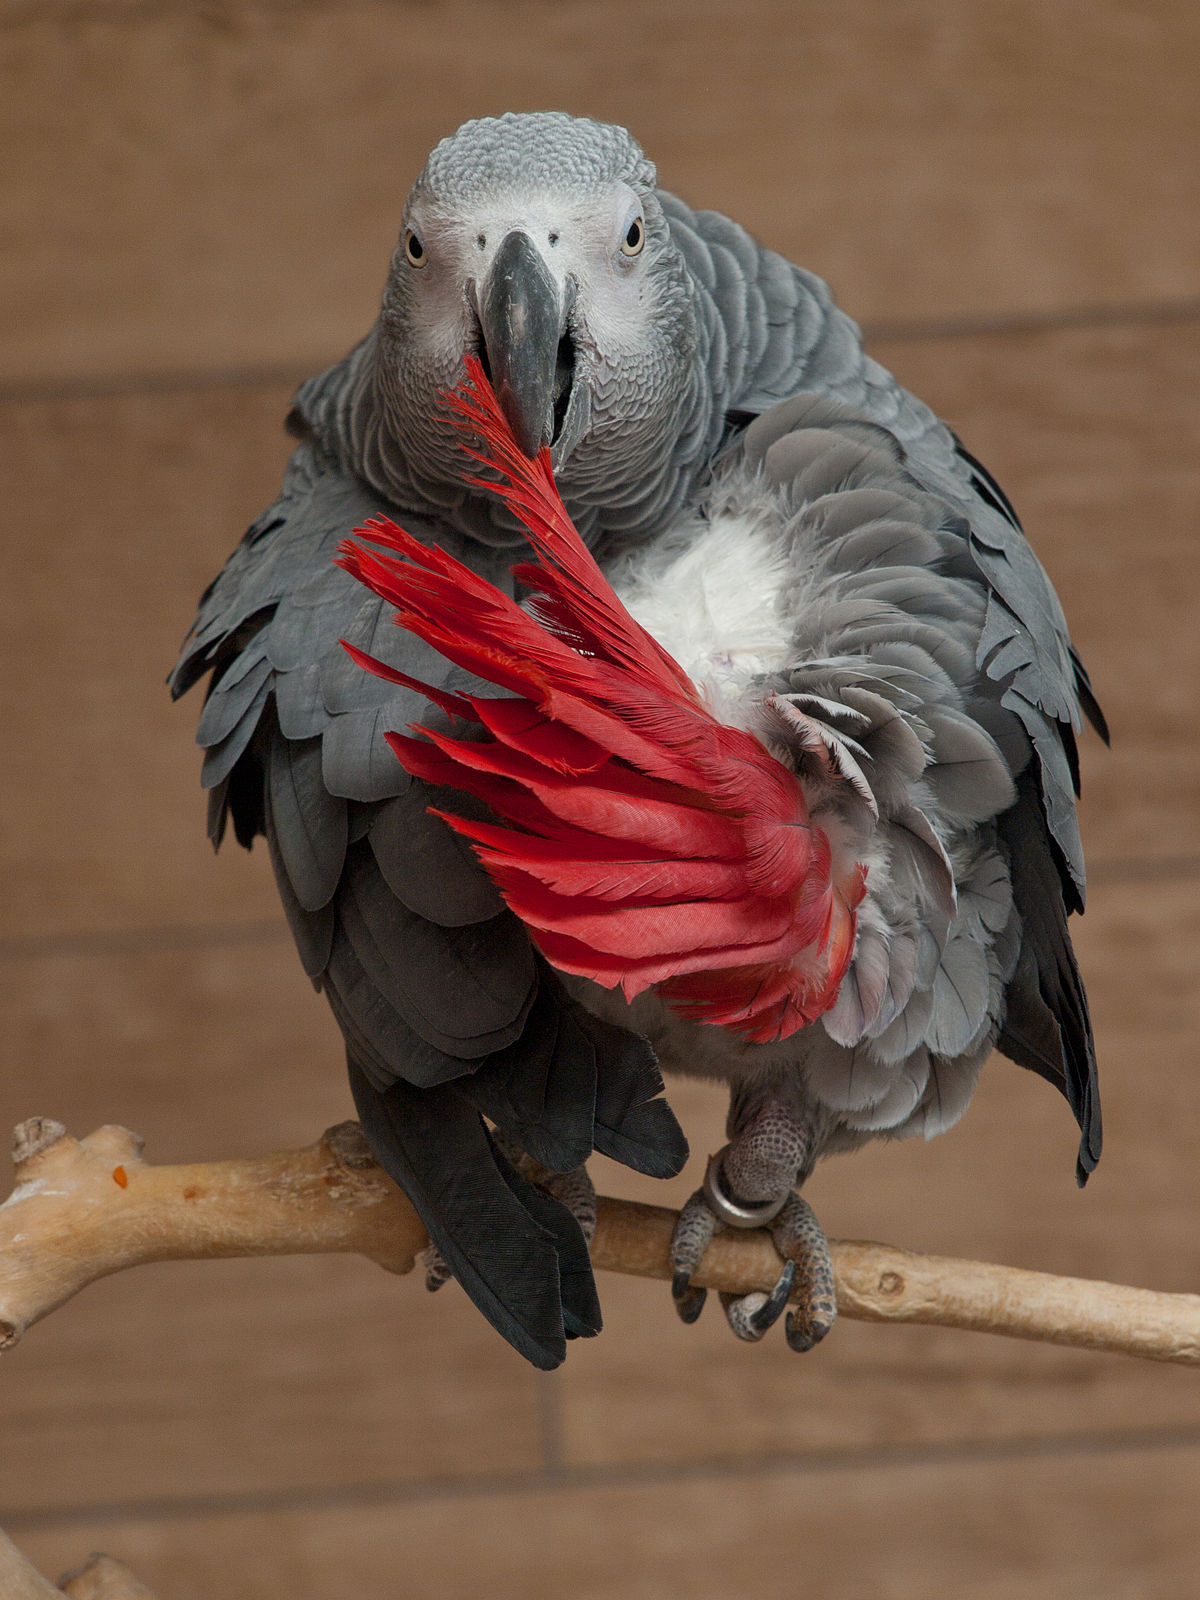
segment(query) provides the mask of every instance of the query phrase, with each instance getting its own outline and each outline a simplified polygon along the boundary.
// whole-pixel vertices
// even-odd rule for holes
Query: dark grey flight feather
[[[383,805],[372,808],[367,836],[379,870],[392,894],[410,911],[448,927],[489,920],[503,909],[501,898],[468,844],[429,811],[431,796],[426,786],[415,781]],[[461,816],[473,812],[471,797],[442,790],[436,797],[436,804]],[[482,816],[483,807],[473,808]]]
[[[317,738],[294,742],[278,736],[269,742],[268,805],[273,818],[282,867],[300,905],[310,913],[328,905],[336,889],[343,869],[348,837],[347,801],[327,790],[323,779],[321,742]]]
[[[523,1181],[496,1146],[479,1115],[450,1085],[420,1092],[400,1080],[381,1093],[348,1056],[351,1089],[364,1131],[386,1170],[407,1193],[458,1281],[503,1335],[538,1368],[552,1369],[565,1358],[565,1337],[598,1333],[601,1323],[586,1243],[571,1212]]]
[[[457,1088],[462,1097],[508,1134],[533,1159],[550,1170],[567,1171],[586,1162],[595,1146],[594,1116],[597,1070],[595,1047],[547,968],[543,970],[537,998],[514,1047],[492,1053],[477,1071],[462,1079]]]
[[[1101,1113],[1089,1007],[1066,926],[1064,902],[1044,891],[1057,867],[1051,840],[1047,836],[1031,773],[1018,778],[1018,802],[998,820],[998,832],[1008,854],[1014,898],[1021,911],[1022,938],[1016,970],[1007,992],[1007,1010],[997,1046],[1021,1065],[1046,1078],[1065,1094],[1082,1131],[1076,1176],[1081,1186],[1100,1158],[1102,1138]]]

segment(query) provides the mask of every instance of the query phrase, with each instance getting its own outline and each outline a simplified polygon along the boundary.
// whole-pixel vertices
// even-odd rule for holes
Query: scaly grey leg
[[[691,1287],[690,1280],[714,1235],[721,1227],[702,1190],[698,1190],[687,1201],[681,1211],[672,1237],[671,1262],[673,1270],[672,1293],[677,1312],[685,1323],[695,1323],[703,1308],[707,1295],[707,1289]]]
[[[672,1239],[673,1297],[683,1321],[695,1321],[704,1305],[705,1291],[689,1282],[714,1234],[725,1228],[768,1228],[785,1265],[772,1292],[720,1296],[729,1324],[739,1339],[758,1341],[782,1314],[796,1285],[801,1291],[800,1305],[788,1315],[786,1326],[789,1347],[799,1350],[811,1349],[827,1332],[836,1314],[831,1263],[826,1239],[810,1207],[792,1188],[811,1171],[815,1144],[810,1128],[784,1095],[766,1092],[754,1099],[748,1092],[730,1108],[730,1143],[710,1161],[704,1184],[684,1205]]]

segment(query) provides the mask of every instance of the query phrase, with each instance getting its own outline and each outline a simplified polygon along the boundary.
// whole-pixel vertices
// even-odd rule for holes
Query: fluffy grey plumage
[[[176,695],[212,673],[200,729],[214,843],[230,818],[243,844],[264,833],[305,969],[326,992],[343,1029],[359,1112],[381,1160],[408,1189],[455,1274],[510,1340],[542,1366],[561,1360],[564,1335],[594,1332],[599,1323],[581,1239],[569,1215],[518,1177],[480,1113],[548,1167],[567,1169],[598,1147],[648,1172],[676,1171],[685,1152],[640,1028],[668,1064],[717,1074],[735,1084],[731,1127],[750,1127],[766,1098],[783,1096],[804,1126],[801,1177],[818,1154],[884,1134],[935,1133],[961,1115],[992,1043],[1066,1092],[1082,1128],[1081,1179],[1100,1155],[1099,1109],[1087,1009],[1065,926],[1084,889],[1072,774],[1081,703],[1099,719],[1055,596],[1001,492],[934,415],[862,351],[857,330],[820,281],[759,246],[736,224],[656,190],[654,170],[626,131],[554,113],[472,121],[436,148],[409,196],[378,323],[344,361],[300,388],[289,425],[300,439],[277,502],[256,522],[204,598],[171,683]],[[715,647],[663,612],[663,597],[689,593],[680,563],[723,526],[764,561],[737,694],[759,706],[760,731],[826,795],[829,815],[860,842],[873,867],[852,967],[835,1007],[791,1049],[738,1045],[722,1030],[681,1023],[649,996],[630,1013],[598,992],[573,998],[535,953],[468,849],[425,812],[430,795],[398,765],[381,737],[425,713],[418,696],[361,672],[337,645],[341,637],[427,683],[456,676],[429,648],[391,625],[383,605],[331,564],[339,540],[371,515],[390,514],[512,592],[508,566],[521,535],[495,498],[466,486],[460,442],[439,404],[469,352],[481,353],[516,426],[551,446],[560,488],[575,521],[634,609],[700,677],[740,648],[736,627]]]
[[[614,583],[636,616],[673,652],[728,721],[752,726],[803,779],[813,819],[869,869],[854,956],[833,1008],[801,1033],[776,1045],[734,1044],[720,1030],[684,1025],[654,996],[639,1000],[632,1012],[669,1069],[742,1082],[742,1101],[755,1100],[755,1085],[786,1077],[822,1152],[852,1147],[872,1136],[930,1136],[957,1120],[999,1031],[1021,941],[1000,819],[1012,814],[1031,743],[976,662],[987,610],[987,584],[962,561],[964,540],[942,501],[919,487],[885,434],[842,405],[811,394],[764,412],[725,454],[693,524],[627,554],[613,568]],[[617,1017],[624,1003],[597,995],[592,1001]],[[1008,755],[987,729],[1004,727]]]

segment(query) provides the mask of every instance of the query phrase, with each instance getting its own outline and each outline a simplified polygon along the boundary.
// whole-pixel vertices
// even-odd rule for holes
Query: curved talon
[[[785,1265],[778,1281],[769,1295],[759,1290],[741,1295],[722,1293],[720,1297],[730,1327],[737,1337],[748,1342],[758,1342],[778,1319],[787,1303],[795,1279],[795,1264],[789,1260]]]
[[[672,1296],[679,1317],[686,1324],[694,1323],[700,1315],[707,1298],[707,1289],[703,1287],[691,1287],[690,1274],[677,1270],[672,1279]]]
[[[749,1323],[760,1338],[776,1322],[785,1309],[793,1288],[796,1271],[795,1261],[788,1260],[773,1290],[762,1306],[749,1317]]]
[[[835,1319],[835,1314],[828,1315],[816,1314],[816,1307],[810,1307],[808,1318],[802,1322],[800,1312],[790,1312],[785,1323],[785,1338],[790,1349],[803,1354],[815,1347],[829,1332]]]

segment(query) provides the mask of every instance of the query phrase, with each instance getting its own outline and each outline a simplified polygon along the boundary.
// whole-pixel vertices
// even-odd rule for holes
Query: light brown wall
[[[191,735],[198,706],[170,707],[161,684],[200,588],[274,489],[287,447],[278,428],[292,379],[339,354],[371,320],[405,189],[431,142],[470,114],[551,105],[628,122],[688,200],[724,209],[832,280],[842,304],[875,329],[874,351],[951,420],[1010,491],[1058,585],[1114,727],[1114,753],[1086,741],[1084,820],[1095,884],[1078,940],[1095,1007],[1108,1113],[1108,1153],[1087,1192],[1075,1192],[1070,1114],[1046,1086],[997,1059],[965,1124],[935,1145],[870,1152],[819,1172],[810,1191],[829,1232],[1183,1290],[1199,1285],[1196,1042],[1200,1027],[1200,790],[1197,517],[1200,489],[1200,13],[1192,2],[851,0],[838,4],[415,0],[410,3],[0,3],[0,807],[0,1127],[41,1111],[81,1132],[106,1119],[139,1128],[157,1160],[201,1158],[302,1141],[349,1112],[336,1033],[287,944],[263,853],[207,850]],[[327,1260],[166,1266],[102,1283],[38,1328],[0,1366],[0,1521],[50,1573],[100,1545],[130,1559],[167,1600],[343,1600],[344,1596],[790,1597],[1018,1600],[1188,1596],[1200,1561],[1200,1392],[1189,1372],[927,1330],[843,1326],[811,1358],[733,1342],[714,1307],[690,1330],[677,1324],[661,1285],[605,1280],[606,1332],[545,1381],[520,1364],[451,1287],[435,1299],[362,1263]],[[720,1099],[691,1087],[677,1098],[699,1160],[722,1139]],[[647,1196],[651,1189],[599,1162],[602,1188]],[[651,1198],[680,1200],[697,1179],[694,1168]]]

